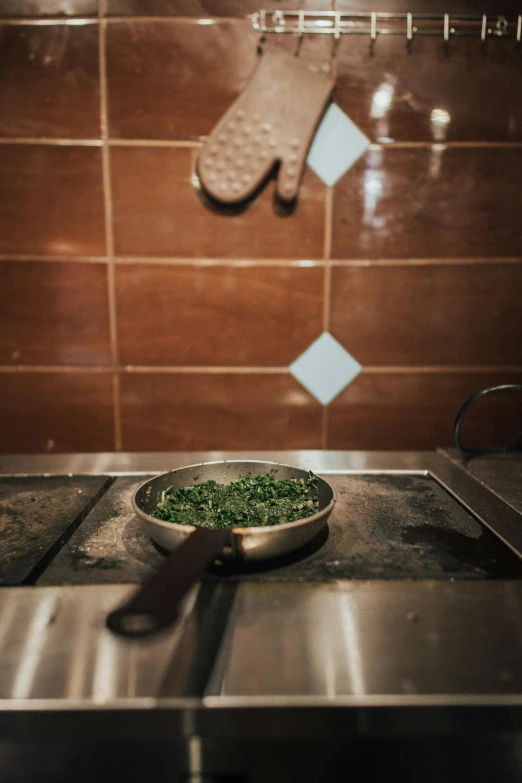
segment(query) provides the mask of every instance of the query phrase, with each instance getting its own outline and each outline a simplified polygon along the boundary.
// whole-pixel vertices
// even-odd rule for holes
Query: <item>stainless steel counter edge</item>
[[[445,459],[434,452],[371,452],[302,450],[298,451],[220,451],[210,452],[106,453],[20,455],[0,455],[0,475],[66,475],[70,474],[127,475],[165,472],[169,470],[197,463],[239,459],[268,460],[310,469],[317,472],[326,471],[406,471],[422,472],[422,459]]]
[[[512,694],[462,694],[380,694],[360,696],[338,696],[331,698],[324,696],[289,696],[205,697],[201,699],[187,698],[155,698],[147,697],[115,699],[109,702],[93,702],[88,699],[69,700],[57,699],[0,699],[0,712],[38,712],[61,711],[65,712],[88,711],[112,712],[141,711],[160,709],[167,711],[196,711],[202,708],[213,711],[248,708],[279,709],[288,707],[297,708],[377,708],[400,707],[490,707],[505,706],[522,707],[522,693]]]
[[[455,464],[470,474],[490,491],[512,506],[517,512],[522,514],[522,451],[513,452],[506,454],[465,455],[456,449],[443,449],[440,453],[447,457]]]
[[[367,694],[363,696],[336,696],[332,698],[325,696],[312,696],[308,695],[280,697],[276,696],[220,697],[211,696],[203,698],[203,706],[210,709],[223,709],[253,707],[261,707],[275,709],[290,707],[305,707],[309,708],[320,707],[353,708],[416,707],[437,706],[441,707],[492,706],[522,706],[522,693],[501,695],[497,694],[408,694],[398,693],[396,694]],[[169,706],[169,699],[162,701],[162,706]]]
[[[198,706],[194,708],[165,704],[152,709],[141,709],[137,705],[130,708],[110,708],[98,711],[82,707],[52,711],[28,706],[15,711],[0,709],[0,738],[21,740],[37,738],[39,743],[49,739],[75,740],[86,731],[90,740],[165,741],[182,746],[196,738],[203,743],[207,740],[218,741],[223,749],[240,741],[293,740],[309,740],[344,741],[356,737],[466,737],[520,737],[522,733],[522,706],[518,703],[499,703],[489,702],[440,704],[435,702],[399,704],[390,703],[321,705],[304,705],[288,704]]]

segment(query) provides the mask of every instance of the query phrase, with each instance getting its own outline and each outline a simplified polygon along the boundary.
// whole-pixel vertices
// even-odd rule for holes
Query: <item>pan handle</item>
[[[195,583],[210,561],[214,559],[230,536],[230,532],[225,530],[210,530],[202,528],[197,529],[170,555],[157,573],[132,596],[130,600],[109,614],[106,621],[109,629],[115,633],[128,637],[144,636],[158,631],[173,623],[178,617],[178,608],[181,601],[190,588]]]

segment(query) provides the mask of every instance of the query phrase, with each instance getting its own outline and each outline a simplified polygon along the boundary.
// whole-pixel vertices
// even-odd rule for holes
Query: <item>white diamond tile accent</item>
[[[326,185],[333,186],[356,161],[363,153],[371,142],[337,105],[332,103],[327,110],[313,140],[307,160],[308,164]]]
[[[347,352],[341,344],[327,332],[324,332],[289,368],[291,374],[323,405],[327,405],[350,383],[355,379],[362,369],[361,365]]]

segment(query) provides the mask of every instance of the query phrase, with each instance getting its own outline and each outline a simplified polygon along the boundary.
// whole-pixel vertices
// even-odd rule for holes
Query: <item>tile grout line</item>
[[[334,259],[327,261],[323,259],[310,259],[305,261],[296,259],[280,259],[260,258],[242,259],[222,257],[210,258],[195,257],[115,256],[113,261],[117,265],[138,264],[161,265],[220,266],[246,267],[259,266],[290,266],[308,268],[329,266],[336,267],[411,266],[435,266],[448,265],[455,266],[492,265],[522,265],[522,257],[501,257],[438,258],[370,259]],[[51,255],[0,253],[0,261],[55,263],[82,263],[107,264],[107,256]]]
[[[41,263],[78,263],[107,264],[107,256],[89,256],[67,255],[68,256],[39,255],[8,253],[0,253],[0,261],[8,261],[18,263],[30,262]]]
[[[331,250],[331,215],[330,194],[331,188],[327,188],[325,194],[325,203],[324,230],[325,234],[324,253],[324,262],[325,260],[324,273],[323,304],[323,332],[328,332],[330,327],[330,299],[332,275],[332,269],[329,261]],[[328,448],[328,406],[324,404],[321,416],[321,448],[324,449]]]
[[[200,257],[172,257],[138,256],[134,257],[128,256],[114,256],[114,263],[118,265],[146,264],[151,265],[171,265],[204,266],[212,267],[217,266],[249,267],[262,266],[282,266],[308,268],[321,267],[325,265],[324,259],[317,259],[309,260],[265,258],[239,259],[231,257],[204,258]],[[84,263],[107,264],[107,256],[55,255],[20,254],[12,253],[0,253],[0,261],[55,263]]]
[[[330,328],[331,314],[331,266],[328,262],[324,268],[324,286],[323,317],[323,332],[329,332]]]
[[[75,374],[79,373],[108,374],[120,373],[129,374],[217,374],[221,373],[244,374],[289,374],[288,366],[188,366],[167,366],[127,365],[40,365],[0,365],[0,374],[33,373],[40,373],[45,372],[52,373]]]
[[[433,140],[407,140],[388,142],[372,141],[367,148],[371,150],[401,149],[430,148],[434,147],[440,149],[479,149],[483,148],[490,149],[519,149],[522,145],[522,140],[516,140],[493,141],[483,140],[449,140],[441,142]]]
[[[333,225],[333,187],[327,187],[325,193],[325,223],[324,230],[325,234],[324,251],[324,258],[325,264],[324,271],[323,316],[323,332],[328,332],[330,328],[331,294],[331,265],[330,261],[331,257]],[[321,418],[321,449],[328,449],[328,405],[324,405]],[[336,64],[335,57],[332,66],[332,77],[335,81]]]
[[[311,259],[309,260],[266,258],[239,259],[231,257],[206,258],[202,257],[174,257],[170,258],[154,257],[138,257],[116,256],[114,261],[118,265],[147,264],[152,265],[186,265],[207,267],[222,266],[230,266],[240,268],[263,266],[312,268],[325,266],[326,262],[322,259]]]
[[[122,450],[121,406],[120,401],[120,374],[117,368],[113,368],[112,383],[113,400],[114,420],[114,435],[115,449],[117,452]]]
[[[75,146],[102,147],[105,143],[111,146],[150,147],[197,148],[201,147],[204,142],[206,137],[201,137],[195,140],[179,139],[129,139],[107,138],[106,140],[98,139],[74,138],[32,137],[0,137],[0,145],[18,145],[65,146]]]
[[[289,369],[287,365],[283,366],[176,366],[160,366],[128,365],[121,367],[121,371],[129,374],[152,373],[175,374],[218,374],[222,373],[243,374],[271,374],[275,375],[284,374],[289,374]]]
[[[134,374],[227,374],[289,374],[288,365],[280,366],[217,366],[131,365],[116,365],[112,364],[104,365],[16,365],[0,365],[0,374],[33,373],[60,373],[111,374],[115,373]],[[449,373],[458,374],[503,373],[507,372],[522,373],[522,365],[468,365],[457,366],[453,365],[411,365],[405,366],[365,365],[363,371],[367,374],[438,374]]]
[[[73,374],[81,373],[104,374],[112,373],[112,366],[92,365],[36,365],[0,365],[0,374],[34,373]]]
[[[106,142],[98,139],[74,138],[57,138],[45,137],[0,137],[0,145],[31,145],[54,146],[103,146],[104,142],[111,146],[183,148],[200,148],[205,142],[208,137],[202,136],[196,139],[137,139],[107,138]],[[522,148],[522,140],[490,141],[448,141],[444,142],[405,140],[406,141],[382,142],[370,142],[369,149],[379,150],[394,149],[408,149],[440,147],[447,149],[502,149],[506,150]],[[337,70],[337,63],[332,63],[332,74]],[[101,23],[105,27],[106,20]]]
[[[461,374],[473,373],[478,374],[482,373],[513,372],[522,372],[522,365],[507,365],[503,366],[499,365],[464,365],[460,366],[452,365],[403,365],[391,366],[381,365],[364,365],[363,370],[364,374],[416,374],[442,374],[446,373]]]
[[[100,8],[100,0],[98,6],[98,16],[77,16],[65,17],[61,16],[33,18],[29,17],[0,17],[0,24],[15,26],[49,26],[53,25],[70,26],[96,24],[102,19],[105,23],[114,24],[138,23],[143,22],[148,23],[152,22],[194,24],[202,24],[199,20],[212,18],[214,24],[229,23],[243,21],[250,21],[250,15],[220,17],[198,16],[169,16],[165,15],[151,16],[110,16],[105,14],[104,6]]]
[[[522,262],[522,257],[503,257],[454,257],[424,258],[386,259],[372,259],[368,260],[356,259],[337,259],[330,261],[333,266],[347,267],[352,266],[363,267],[378,266],[428,266],[491,265],[507,264],[518,265]]]
[[[53,146],[78,146],[101,147],[103,143],[100,139],[70,138],[35,137],[0,137],[0,145],[30,145]]]
[[[105,143],[112,147],[173,147],[179,149],[191,149],[193,146],[198,148],[205,143],[205,136],[198,139],[108,139],[104,141],[101,139],[68,139],[54,138],[50,136],[20,137],[0,136],[0,144],[7,146],[11,144],[48,147],[102,147]]]
[[[115,138],[108,139],[109,146],[119,146],[124,147],[128,146],[133,147],[161,147],[184,148],[200,148],[205,142],[206,137],[195,140],[171,139],[113,139]]]
[[[251,21],[250,15],[234,16],[214,16],[210,15],[204,16],[108,16],[105,17],[105,21],[111,24],[125,23],[127,22],[138,23],[143,21],[148,22],[159,22],[191,24],[197,25],[201,24],[200,19],[212,19],[212,24],[224,24],[241,21]]]
[[[333,224],[333,187],[327,187],[325,194],[324,240],[324,257],[323,259],[325,263],[324,272],[323,314],[323,331],[328,331],[330,326],[331,294],[331,257]]]
[[[105,16],[106,7],[106,0],[98,0],[99,42],[99,73],[100,95],[100,126],[102,143],[102,173],[106,238],[108,298],[111,352],[113,368],[112,380],[114,449],[120,452],[122,447],[121,438],[120,389],[118,365],[119,361],[117,337],[117,321],[115,280],[113,221],[113,210],[110,165],[110,150],[108,142],[108,120],[109,116],[108,105],[107,72],[107,32]]]
[[[40,26],[42,27],[55,25],[66,26],[74,26],[92,24],[98,24],[98,16],[82,17],[47,17],[43,18],[5,17],[0,16],[0,24],[11,26]]]
[[[325,203],[325,239],[324,258],[326,262],[324,274],[324,299],[323,322],[323,332],[328,332],[330,327],[331,293],[331,258],[333,231],[333,187],[327,187]],[[335,84],[338,72],[338,59],[337,61],[338,46],[342,43],[332,38],[331,43],[331,61],[330,76]],[[328,449],[328,405],[324,405],[322,416],[321,449]],[[331,7],[334,12],[338,12],[338,0],[332,0]]]
[[[328,426],[329,406],[324,404],[322,413],[321,430],[321,449],[326,450],[328,447]]]

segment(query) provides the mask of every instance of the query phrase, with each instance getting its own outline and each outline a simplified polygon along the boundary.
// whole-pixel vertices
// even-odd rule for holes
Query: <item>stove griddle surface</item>
[[[60,547],[67,536],[75,530],[111,480],[106,477],[92,476],[58,477],[4,477],[0,479],[0,585],[31,584],[48,562],[52,561],[53,555]]]
[[[522,578],[522,562],[481,525],[430,477],[414,475],[367,475],[323,476],[336,488],[338,499],[327,528],[307,547],[288,557],[231,570],[213,569],[205,578],[211,580],[224,578],[243,581],[332,581],[340,579],[449,579]],[[38,584],[69,584],[142,582],[160,566],[164,557],[143,532],[131,508],[131,495],[146,478],[142,476],[138,478],[118,478],[38,580]]]
[[[144,532],[131,506],[131,498],[136,489],[145,481],[147,476],[117,478],[104,496],[40,578],[37,584],[81,584],[143,582],[157,570],[165,558]]]

